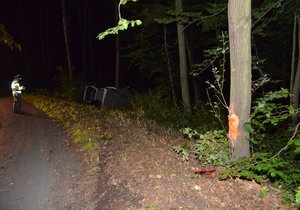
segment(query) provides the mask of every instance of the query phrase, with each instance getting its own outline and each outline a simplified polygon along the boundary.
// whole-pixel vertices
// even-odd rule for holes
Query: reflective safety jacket
[[[11,87],[13,95],[20,94],[21,94],[22,90],[24,90],[24,88],[22,85],[21,87],[18,80],[13,80],[12,84],[11,82]]]

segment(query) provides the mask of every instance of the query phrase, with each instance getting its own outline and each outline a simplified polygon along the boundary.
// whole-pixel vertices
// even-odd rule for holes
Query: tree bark
[[[294,40],[293,42],[295,43],[293,49],[294,51],[296,48],[297,43],[298,45],[298,61],[295,68],[296,53],[293,54],[294,60],[294,65],[292,61],[291,83],[291,94],[292,92],[291,98],[291,102],[294,109],[298,109],[299,107],[299,103],[300,83],[300,16],[298,15],[296,15],[294,25]],[[299,117],[298,115],[294,115],[293,117],[292,115],[292,121],[293,125],[296,125],[299,121]],[[298,37],[295,35],[298,34]]]
[[[297,44],[296,39],[297,41],[296,37],[297,33],[297,16],[296,12],[294,16],[293,33],[293,44],[292,49],[291,66],[290,83],[290,91],[292,92],[294,82],[295,68],[296,49]],[[291,97],[291,106],[293,103],[293,97]]]
[[[191,67],[194,63],[194,57],[193,53],[192,46],[191,36],[187,36],[185,40],[186,41],[186,45],[187,53],[189,63],[189,67],[191,70]],[[199,78],[197,77],[192,77],[192,81],[194,96],[194,102],[195,104],[200,101],[200,91]]]
[[[95,59],[94,52],[94,47],[92,39],[88,39],[87,41],[88,47],[88,72],[92,75],[94,75],[97,70],[96,71],[95,66],[94,57]],[[91,8],[88,8],[87,13],[88,14],[87,17],[87,37],[92,37],[93,35],[92,24],[92,20],[93,20]]]
[[[49,32],[47,27],[43,27],[48,18],[47,16],[45,17],[43,13],[45,12],[45,10],[44,3],[40,1],[39,4],[39,29],[40,36],[39,34],[40,40],[40,52],[41,60],[40,64],[39,71],[42,71],[45,78],[49,78],[50,77],[49,62]]]
[[[119,88],[120,84],[120,41],[119,34],[116,34],[115,41],[115,60],[116,64],[115,77],[115,87],[118,88]],[[115,20],[117,26],[119,19],[119,1],[117,0],[115,0]]]
[[[65,0],[62,0],[62,15],[63,23],[64,35],[66,51],[67,63],[68,65],[69,79],[71,81],[73,80],[72,71],[72,67],[71,58],[69,42],[68,32],[66,11],[65,4]]]
[[[228,9],[229,32],[230,48],[230,61],[231,69],[230,97],[229,120],[229,133],[228,135],[231,147],[231,159],[234,161],[241,157],[250,157],[249,138],[249,133],[243,129],[243,125],[249,120],[251,105],[251,0],[246,1],[236,0],[229,0]]]
[[[87,28],[87,2],[85,1],[81,2],[77,2],[77,11],[79,23],[79,29],[81,36],[81,42],[82,50],[81,54],[82,64],[82,71],[88,74],[87,67]]]
[[[164,51],[166,59],[167,66],[168,70],[169,77],[171,90],[172,94],[173,104],[177,107],[176,97],[175,88],[174,82],[173,75],[171,68],[170,59],[168,50],[167,39],[167,32],[166,25],[164,25]]]
[[[21,39],[20,44],[22,45],[22,49],[23,53],[22,54],[24,61],[25,65],[24,68],[25,75],[23,74],[22,76],[28,75],[32,76],[30,74],[30,70],[33,69],[32,66],[32,53],[30,52],[31,46],[30,48],[31,42],[30,44],[31,40],[26,37],[25,30],[26,32],[25,25],[26,25],[24,21],[24,13],[22,13],[23,1],[16,1],[17,5],[16,7],[17,13],[17,26],[16,26],[21,37]],[[15,71],[14,70],[13,74],[18,74],[21,72]]]
[[[177,25],[178,42],[179,52],[180,73],[181,88],[183,104],[185,109],[188,113],[191,113],[191,106],[189,93],[189,89],[187,71],[186,51],[185,46],[184,25],[178,22]],[[176,10],[177,12],[181,12],[183,11],[182,6],[182,0],[175,0]]]

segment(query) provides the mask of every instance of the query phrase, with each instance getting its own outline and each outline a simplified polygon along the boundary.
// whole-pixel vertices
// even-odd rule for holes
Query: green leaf
[[[292,145],[292,144],[296,146],[300,146],[300,139],[293,139],[289,141],[288,144],[288,145]]]
[[[120,0],[120,4],[123,5],[124,5],[129,1],[127,0]]]
[[[298,188],[299,191],[296,192],[296,197],[295,195],[296,199],[296,203],[299,204],[300,204],[300,185]]]
[[[265,186],[266,187],[262,187],[259,192],[259,197],[261,198],[265,198],[265,197],[269,191],[269,188]]]
[[[289,140],[288,145],[289,146],[293,145],[297,147],[295,149],[294,152],[296,153],[300,153],[300,139],[291,139],[293,140]]]
[[[295,147],[297,148],[293,151],[296,153],[300,153],[300,147]]]
[[[142,21],[140,20],[135,20],[136,24],[137,25],[141,25],[142,23]]]
[[[182,154],[182,160],[184,161],[188,161],[189,159],[189,146],[187,145],[183,147],[181,146],[173,146],[173,148],[177,154],[183,153]]]
[[[252,179],[253,177],[253,173],[251,171],[247,170],[243,170],[240,172],[240,176],[245,178],[248,179]]]
[[[245,124],[244,122],[243,128],[246,132],[253,133],[254,131],[254,129],[252,127],[250,122],[246,122]]]

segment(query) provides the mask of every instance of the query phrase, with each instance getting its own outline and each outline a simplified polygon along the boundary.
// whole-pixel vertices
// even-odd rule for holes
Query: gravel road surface
[[[20,210],[69,209],[92,209],[88,204],[84,191],[88,186],[84,185],[82,179],[85,167],[73,146],[69,144],[62,128],[56,123],[47,118],[45,115],[28,103],[23,102],[23,114],[14,114],[12,108],[12,98],[0,98],[0,210]]]

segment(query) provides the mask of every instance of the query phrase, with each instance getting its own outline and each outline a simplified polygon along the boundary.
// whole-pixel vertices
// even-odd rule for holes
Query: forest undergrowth
[[[57,98],[38,95],[28,95],[24,98],[43,111],[51,118],[63,124],[68,130],[74,142],[78,144],[86,154],[86,159],[92,166],[91,173],[97,173],[97,166],[100,162],[98,154],[91,152],[108,144],[112,143],[113,139],[111,135],[104,130],[100,125],[106,121],[112,120],[117,122],[134,121],[136,125],[142,127],[148,122],[154,122],[159,124],[162,129],[166,129],[171,128],[179,131],[184,138],[183,142],[173,147],[174,152],[181,156],[181,161],[188,161],[195,158],[201,166],[216,167],[221,167],[223,168],[219,175],[219,180],[225,180],[229,178],[239,178],[254,181],[265,186],[260,190],[260,196],[264,197],[273,186],[280,192],[283,197],[284,202],[288,203],[293,206],[299,205],[300,201],[299,189],[300,183],[300,169],[299,153],[300,139],[298,128],[289,129],[288,112],[286,116],[271,115],[278,107],[282,110],[287,107],[273,106],[277,101],[275,95],[282,94],[279,98],[284,97],[286,92],[279,93],[271,93],[264,99],[258,100],[256,108],[253,113],[260,117],[253,118],[252,124],[247,128],[251,130],[251,142],[252,158],[242,158],[235,162],[230,162],[229,146],[227,138],[226,132],[214,117],[209,111],[209,107],[203,103],[200,103],[194,107],[193,115],[186,114],[178,108],[170,108],[171,101],[164,99],[162,95],[158,92],[150,92],[146,95],[138,95],[134,96],[131,102],[133,108],[124,110],[108,109],[62,100]],[[267,114],[266,109],[261,109],[261,103],[268,104],[269,109]],[[226,116],[222,117],[226,120]]]

